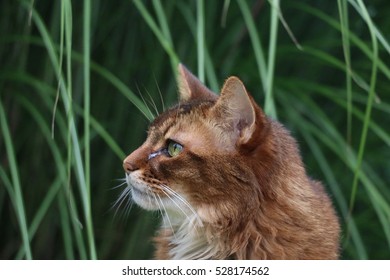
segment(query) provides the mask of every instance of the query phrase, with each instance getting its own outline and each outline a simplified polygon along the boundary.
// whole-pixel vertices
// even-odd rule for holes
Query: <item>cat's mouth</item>
[[[159,185],[160,192],[154,192],[152,188],[139,177],[141,174],[136,171],[126,175],[126,181],[131,191],[131,195],[132,199],[136,204],[145,209],[154,211],[157,210],[167,212],[169,212],[170,219],[179,220],[186,220],[191,224],[195,223],[202,227],[203,223],[199,216],[195,210],[183,195],[181,195],[168,186],[163,184]]]
[[[156,202],[156,197],[149,191],[140,190],[138,187],[133,185],[131,190],[132,194],[132,198],[134,202],[143,208],[147,210],[156,210],[160,209],[159,205]]]
[[[140,190],[135,186],[133,186],[132,189],[132,193],[133,199],[135,198],[139,198],[146,199],[150,197],[147,193],[147,192],[142,191]]]

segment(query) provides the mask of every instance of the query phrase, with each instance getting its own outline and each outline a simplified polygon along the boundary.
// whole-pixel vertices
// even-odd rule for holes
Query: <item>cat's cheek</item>
[[[218,216],[216,212],[216,208],[208,205],[201,205],[198,209],[198,211],[197,212],[202,221],[203,221],[207,223],[212,224],[217,220],[217,216]]]
[[[150,169],[153,174],[161,180],[163,181],[170,182],[176,182],[182,169],[185,169],[185,166],[182,165],[184,164],[173,159],[167,159],[165,160],[155,161],[150,163]]]

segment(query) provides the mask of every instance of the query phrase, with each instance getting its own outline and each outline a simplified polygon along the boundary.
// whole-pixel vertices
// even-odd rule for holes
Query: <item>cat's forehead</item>
[[[196,102],[191,102],[187,103],[179,104],[168,110],[159,115],[151,124],[149,128],[149,136],[161,137],[165,135],[172,127],[180,124],[187,123],[187,125],[191,125],[193,122],[197,122],[206,117],[208,112],[210,108],[215,103],[212,101],[198,101]]]

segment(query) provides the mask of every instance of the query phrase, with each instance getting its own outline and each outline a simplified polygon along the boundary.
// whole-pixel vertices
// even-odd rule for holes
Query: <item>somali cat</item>
[[[226,80],[219,96],[209,90],[183,66],[179,64],[179,76],[180,100],[179,104],[163,113],[151,123],[145,143],[125,159],[123,165],[128,186],[126,191],[138,205],[148,210],[159,210],[163,214],[162,225],[155,240],[156,244],[155,258],[160,259],[337,259],[339,251],[339,224],[333,206],[321,183],[310,179],[305,171],[296,142],[281,124],[267,117],[246,90],[242,82],[236,77],[231,77]]]

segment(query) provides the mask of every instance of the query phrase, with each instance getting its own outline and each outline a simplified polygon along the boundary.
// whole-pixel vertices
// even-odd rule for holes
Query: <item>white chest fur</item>
[[[172,259],[179,259],[183,260],[188,259],[213,259],[218,253],[218,246],[216,242],[207,236],[206,229],[204,225],[200,223],[199,218],[194,215],[191,215],[184,218],[173,215],[165,214],[162,227],[173,230],[174,233],[171,237],[170,244],[172,248],[169,253]]]

